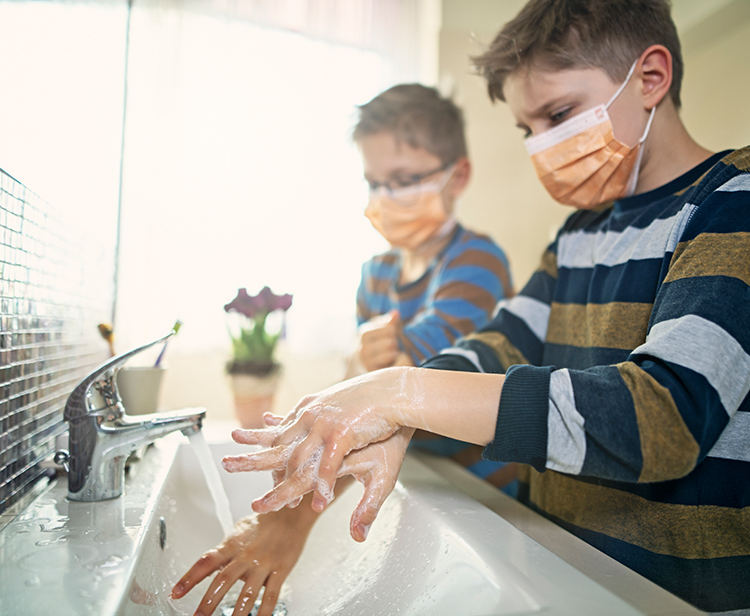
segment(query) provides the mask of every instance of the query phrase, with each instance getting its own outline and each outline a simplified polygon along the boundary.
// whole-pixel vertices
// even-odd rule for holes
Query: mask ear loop
[[[638,62],[638,58],[631,66],[624,81],[613,95],[605,106],[605,109],[608,109],[621,93],[624,89],[632,76]]]
[[[641,138],[638,143],[638,152],[634,167],[628,182],[626,189],[626,196],[631,196],[635,191],[643,153],[643,144],[649,132],[655,113],[656,105],[651,110],[647,125]]]
[[[436,237],[443,238],[450,234],[458,223],[456,215],[456,205],[454,202],[454,208],[452,212],[441,227],[436,234]],[[457,165],[458,164],[454,163],[444,171],[445,178],[438,184],[439,188],[438,193],[441,193],[454,173]]]

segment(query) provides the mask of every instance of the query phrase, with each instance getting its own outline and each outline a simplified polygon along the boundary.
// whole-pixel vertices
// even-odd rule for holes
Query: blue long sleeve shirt
[[[427,270],[418,280],[405,284],[399,282],[402,270],[400,252],[395,249],[374,257],[363,265],[361,281],[357,294],[357,318],[359,326],[372,318],[395,309],[399,311],[403,327],[398,336],[399,346],[416,365],[454,343],[460,337],[475,331],[488,323],[498,302],[513,293],[507,258],[501,248],[488,237],[474,232],[457,224],[448,243]]]

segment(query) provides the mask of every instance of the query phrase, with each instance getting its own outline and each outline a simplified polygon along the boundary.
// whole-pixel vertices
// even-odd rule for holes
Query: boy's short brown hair
[[[479,73],[486,78],[491,100],[504,100],[503,85],[507,76],[520,69],[560,70],[582,68],[602,68],[616,83],[624,80],[631,65],[651,44],[663,44],[672,54],[673,78],[669,93],[676,108],[680,107],[680,89],[684,69],[679,38],[670,14],[670,0],[530,0],[513,20],[507,23],[497,35],[486,52],[472,59]]]
[[[462,112],[450,98],[444,97],[435,89],[418,84],[402,84],[391,87],[375,97],[370,101],[358,107],[359,119],[352,132],[352,137],[355,142],[368,135],[384,132],[392,133],[397,141],[406,143],[413,148],[423,148],[440,159],[446,165],[454,162],[467,153]]]

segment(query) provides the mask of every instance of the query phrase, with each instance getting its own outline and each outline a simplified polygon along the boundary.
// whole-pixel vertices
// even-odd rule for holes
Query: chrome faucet
[[[200,431],[206,410],[201,408],[189,409],[133,416],[127,415],[117,387],[116,376],[121,366],[136,354],[165,341],[177,332],[173,330],[166,336],[108,360],[79,383],[68,398],[63,417],[69,424],[69,451],[57,451],[54,461],[65,466],[68,473],[69,500],[90,502],[118,498],[123,492],[126,459],[131,452],[161,437],[178,430],[189,436]]]

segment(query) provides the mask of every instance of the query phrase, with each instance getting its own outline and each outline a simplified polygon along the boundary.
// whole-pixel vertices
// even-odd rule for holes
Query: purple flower
[[[276,310],[281,310],[285,311],[289,309],[292,303],[292,295],[286,294],[279,296],[275,295],[269,287],[265,286],[257,295],[253,296],[248,294],[246,288],[240,288],[235,298],[228,304],[224,306],[225,312],[237,312],[251,319],[261,315],[265,315]]]

